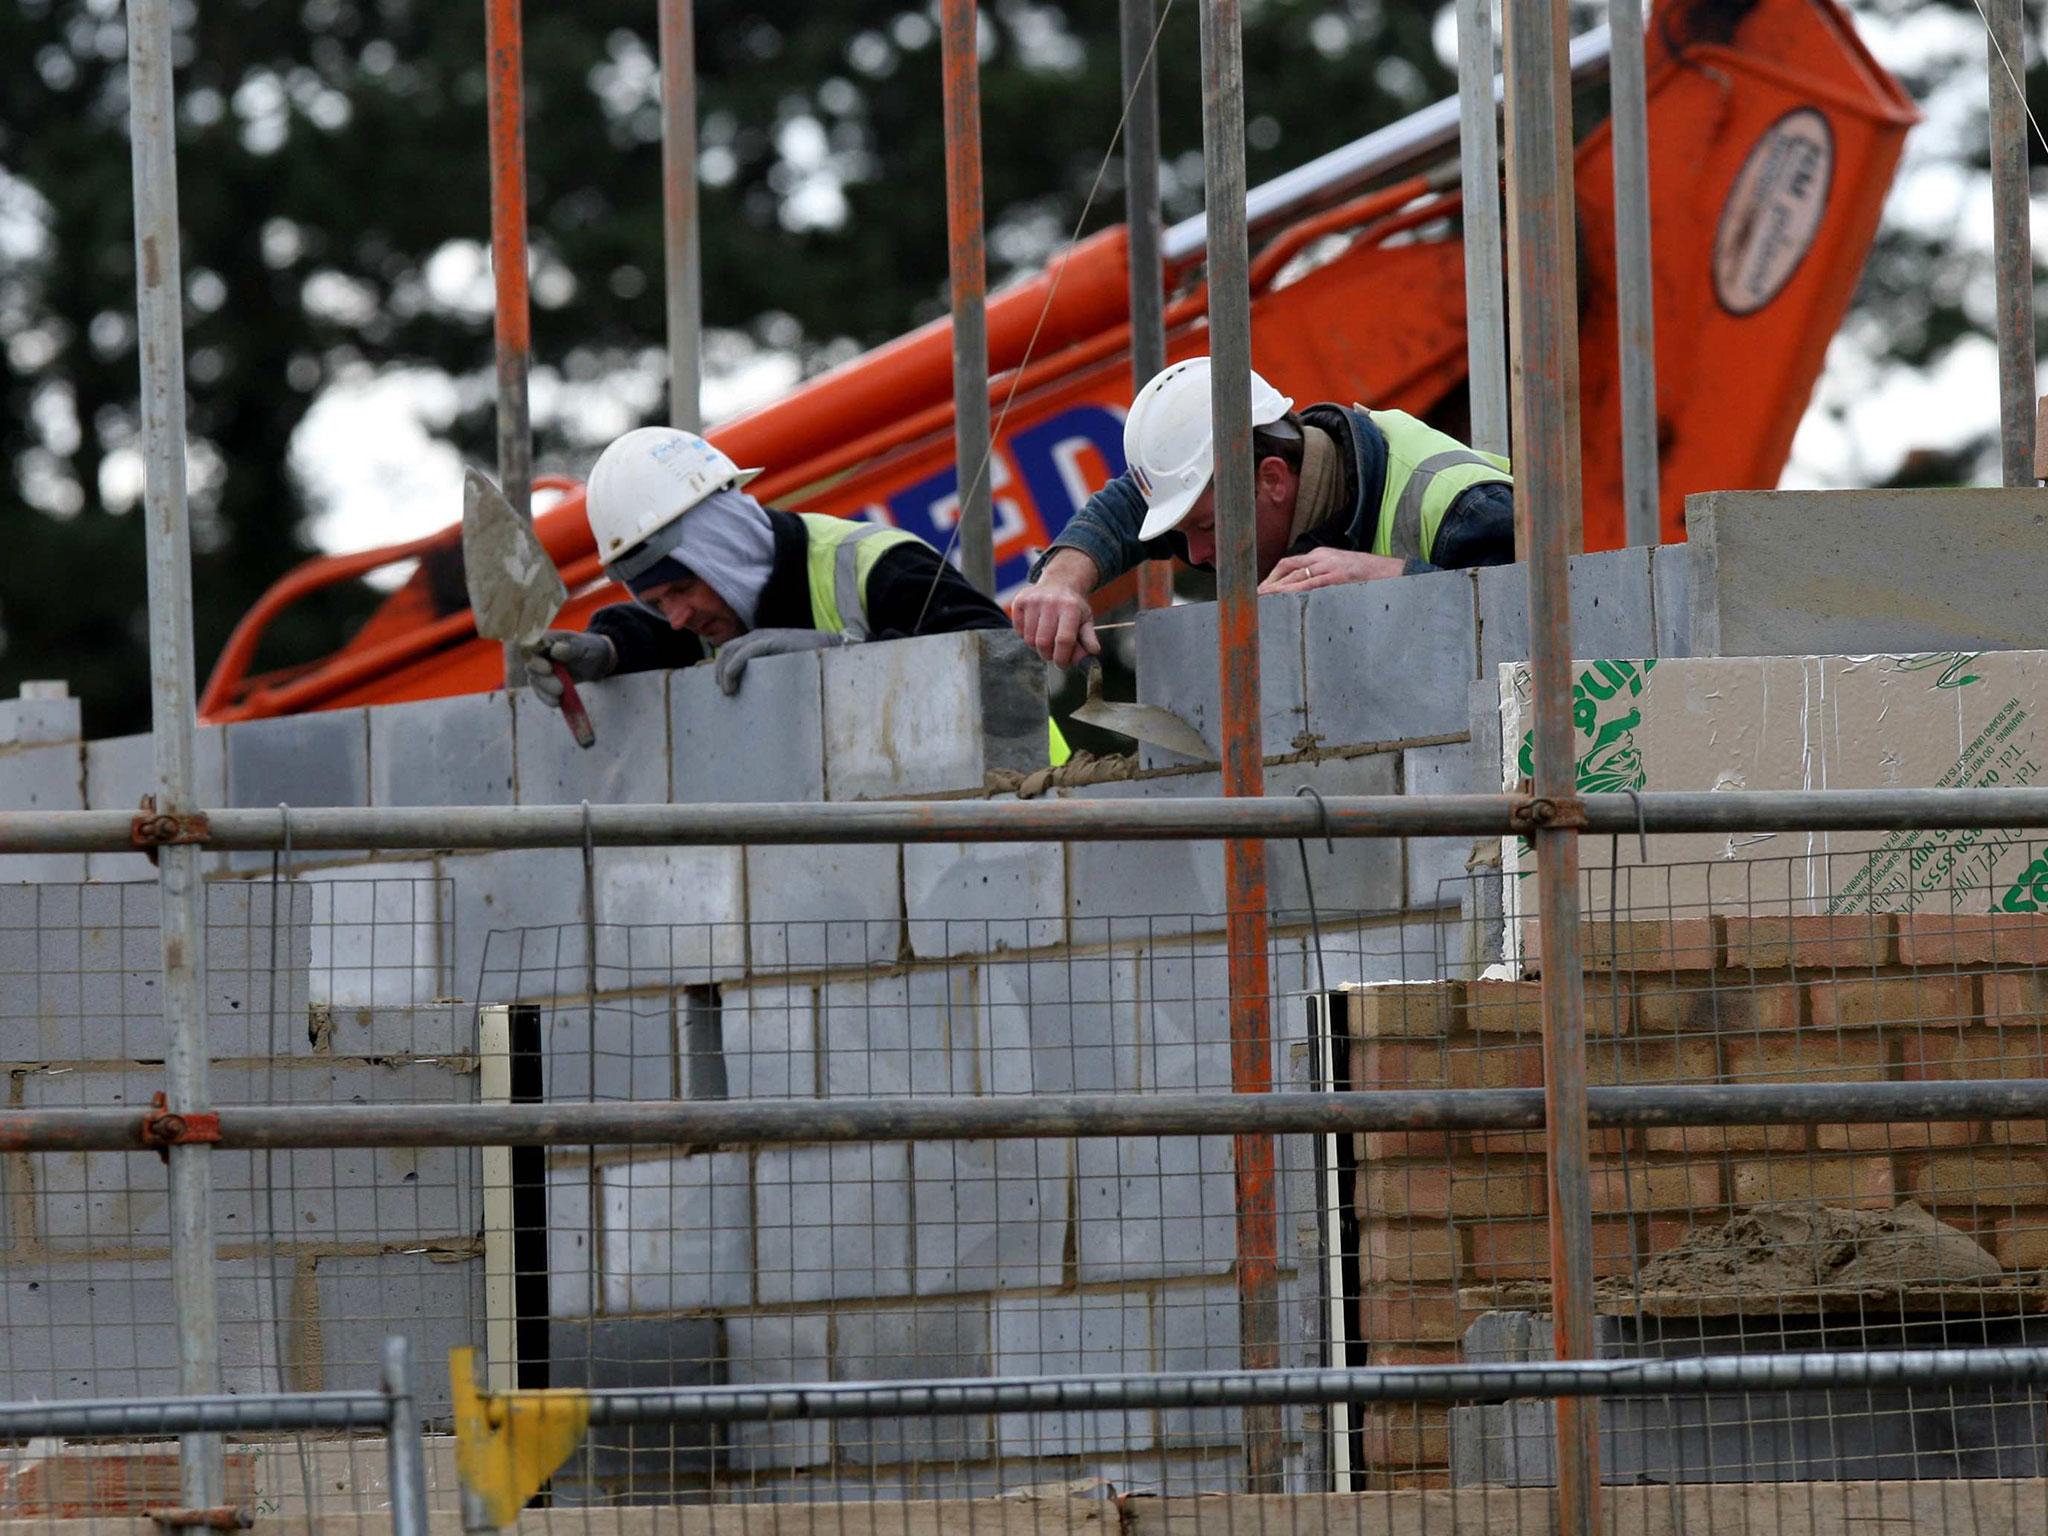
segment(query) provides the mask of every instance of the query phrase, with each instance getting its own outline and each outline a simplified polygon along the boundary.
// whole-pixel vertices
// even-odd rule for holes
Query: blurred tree
[[[291,473],[292,437],[324,390],[374,371],[424,367],[457,381],[449,438],[487,462],[492,440],[482,0],[180,0],[175,12],[198,646],[202,671],[261,588],[312,550],[307,527],[324,491]],[[124,24],[118,0],[14,0],[0,12],[0,498],[14,554],[0,571],[0,690],[34,674],[69,677],[97,734],[147,727],[134,303]],[[944,311],[945,246],[937,14],[892,0],[697,0],[705,291],[716,364],[757,347],[793,352],[812,370]],[[527,7],[528,138],[537,361],[571,387],[646,365],[664,330],[655,10],[652,0]],[[1066,239],[1095,183],[1120,113],[1114,5],[997,0],[984,10],[984,100],[992,279],[1039,263]],[[1250,163],[1254,181],[1423,104],[1449,87],[1429,44],[1434,7],[1267,0],[1247,7]],[[1161,35],[1168,217],[1200,207],[1199,74],[1194,0],[1174,0]],[[356,587],[299,607],[273,633],[264,664],[306,660],[339,643],[373,598]],[[581,469],[596,446],[569,412],[538,411],[541,455]],[[1085,223],[1098,228],[1121,213],[1113,164]]]

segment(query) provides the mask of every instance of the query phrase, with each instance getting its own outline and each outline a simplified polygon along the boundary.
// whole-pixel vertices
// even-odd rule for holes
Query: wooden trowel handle
[[[556,662],[553,671],[563,690],[560,702],[560,709],[580,748],[589,749],[595,742],[594,730],[571,675],[565,665]]]

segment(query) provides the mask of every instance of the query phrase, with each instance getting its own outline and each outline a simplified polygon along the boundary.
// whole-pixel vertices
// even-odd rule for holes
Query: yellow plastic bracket
[[[453,1415],[457,1444],[457,1471],[462,1485],[495,1527],[511,1526],[529,1500],[578,1447],[588,1422],[589,1405],[586,1393],[568,1388],[494,1394],[480,1391],[475,1384],[474,1349],[465,1346],[450,1350]]]

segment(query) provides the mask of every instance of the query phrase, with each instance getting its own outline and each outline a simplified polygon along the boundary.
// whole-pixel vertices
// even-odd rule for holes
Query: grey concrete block
[[[762,1316],[734,1315],[725,1319],[727,1381],[733,1386],[774,1386],[830,1380],[830,1317],[822,1312]],[[775,1422],[739,1422],[728,1426],[728,1456],[736,1472],[815,1466],[831,1461],[831,1421],[822,1419],[792,1419]]]
[[[828,983],[818,990],[817,1029],[825,1098],[852,1098],[972,1094],[977,1088],[978,1021],[975,1000],[964,979],[950,971],[863,976]]]
[[[1501,665],[1527,661],[1531,653],[1531,632],[1528,613],[1528,577],[1525,565],[1517,564],[1476,569],[1479,628],[1479,681],[1494,680]]]
[[[1225,909],[1222,844],[1211,841],[1144,841],[1128,843],[1089,841],[1070,844],[1068,862],[1069,938],[1076,946],[1145,939],[1159,932],[1221,931]],[[1210,772],[1170,778],[1093,785],[1074,792],[1074,797],[1091,801],[1220,795],[1220,775]]]
[[[679,1097],[680,1080],[673,998],[665,995],[616,998],[595,1005],[578,1002],[542,1006],[543,1092],[549,1102],[667,1100]]]
[[[154,737],[147,733],[84,743],[86,808],[135,810],[143,796],[155,793]],[[201,808],[225,805],[225,728],[202,725],[193,732],[195,803]],[[86,855],[85,878],[104,881],[155,881],[156,869],[141,853],[97,853]],[[210,868],[219,866],[222,856],[208,855],[204,862]]]
[[[1220,666],[1216,604],[1198,603],[1139,613],[1137,621],[1137,700],[1175,712],[1202,735],[1211,750],[1203,765],[1217,763],[1221,759]],[[1260,730],[1263,756],[1283,755],[1313,745],[1304,734],[1308,730],[1303,651],[1304,595],[1278,594],[1258,598]],[[1148,743],[1138,747],[1142,767],[1194,766],[1193,760]]]
[[[1656,654],[1657,637],[1653,607],[1649,548],[1638,546],[1572,556],[1569,562],[1569,588],[1574,656],[1641,658]]]
[[[1155,1293],[1154,1306],[1159,1348],[1159,1367],[1162,1371],[1197,1372],[1241,1369],[1238,1296],[1233,1286],[1206,1286],[1198,1288],[1166,1288]],[[1159,1416],[1162,1448],[1181,1449],[1196,1445],[1235,1445],[1242,1442],[1242,1410],[1234,1408],[1164,1409]]]
[[[1143,1290],[998,1300],[992,1306],[994,1370],[997,1376],[1071,1374],[1131,1375],[1156,1369],[1151,1340],[1150,1300]],[[1004,1458],[1076,1455],[1099,1449],[1142,1451],[1155,1442],[1151,1410],[1097,1410],[1031,1414],[1002,1414],[997,1417],[997,1453]]]
[[[600,988],[708,985],[740,975],[746,967],[746,883],[744,851],[737,847],[602,848],[594,854],[598,921],[613,931],[600,935]],[[580,918],[581,884],[573,895]]]
[[[834,800],[899,798],[981,788],[989,771],[1043,768],[1049,759],[1043,663],[1012,630],[984,630],[854,646],[825,653],[823,711],[827,795]]]
[[[0,754],[0,811],[80,810],[84,808],[84,747],[76,741],[57,745],[29,747]],[[86,861],[84,854],[18,854],[0,856],[0,881],[74,881],[84,879]]]
[[[979,844],[907,844],[903,850],[903,877],[911,950],[921,958],[943,958],[1049,946],[1061,942],[1066,931],[1066,847],[1057,843],[983,843]]]
[[[234,723],[226,729],[226,804],[237,807],[314,806],[361,806],[370,803],[368,710],[348,709]],[[265,852],[224,855],[225,868],[268,869],[271,856]]]
[[[371,1390],[381,1385],[383,1340],[394,1332],[409,1335],[417,1361],[445,1361],[450,1347],[482,1342],[483,1319],[481,1258],[442,1263],[436,1256],[410,1253],[343,1257],[323,1256],[315,1262],[323,1386],[329,1390]],[[419,1410],[429,1417],[446,1415],[450,1409],[446,1372],[420,1371]]]
[[[987,999],[982,1009],[981,1092],[996,1094],[1055,1094],[1133,1091],[1140,1086],[1138,1043],[1142,1007],[1137,961],[1127,954],[1072,954],[1060,959],[993,961],[980,968]]]
[[[1333,851],[1312,835],[1304,841],[1316,905],[1324,916],[1397,911],[1404,903],[1400,848],[1392,839],[1340,840]],[[1364,756],[1275,765],[1265,773],[1265,793],[1271,797],[1293,796],[1305,785],[1323,796],[1390,795],[1398,792],[1398,754],[1376,753]],[[1308,888],[1302,873],[1302,848],[1291,841],[1270,841],[1266,844],[1268,903],[1281,921],[1299,920],[1307,916]]]
[[[177,1394],[176,1310],[167,1261],[99,1257],[89,1261],[52,1262],[0,1272],[0,1390],[10,1400],[98,1397],[128,1398]],[[302,1388],[306,1384],[290,1366],[278,1367],[269,1264],[225,1260],[215,1268],[223,1391],[242,1393]]]
[[[606,1167],[598,1175],[602,1228],[602,1302],[606,1313],[658,1312],[747,1305],[752,1299],[752,1227],[748,1159],[743,1153],[712,1153]]]
[[[370,803],[380,806],[510,805],[514,799],[514,745],[512,705],[508,693],[497,691],[378,706],[369,711]]]
[[[1457,901],[1468,883],[1467,861],[1474,840],[1468,837],[1406,838],[1407,906],[1426,910]],[[1434,796],[1471,793],[1472,748],[1469,742],[1406,749],[1402,755],[1402,793]]]
[[[2029,649],[2048,644],[2038,598],[2048,580],[2048,517],[2032,489],[1957,489],[1949,490],[1726,492],[1687,497],[1686,517],[1692,568],[1692,654],[1702,656],[1851,654]]]
[[[1229,1271],[1235,1261],[1236,1198],[1230,1141],[1221,1137],[1093,1138],[1078,1143],[1077,1266],[1081,1283],[1124,1282]]]
[[[1230,1036],[1230,994],[1227,950],[1216,946],[1158,945],[1137,954],[1140,1023],[1139,1070],[1143,1091],[1230,1091],[1232,1084]]]
[[[749,968],[756,975],[788,970],[835,969],[890,963],[896,959],[903,943],[901,861],[897,845],[754,846],[745,850],[749,927]]]
[[[458,927],[454,917],[458,889],[435,860],[364,864],[307,871],[296,877],[312,894],[308,1000],[336,1008],[410,1008],[432,1006],[436,999],[474,995],[475,971],[450,973],[450,960]],[[477,931],[473,943],[480,949],[482,934]]]
[[[825,799],[822,655],[812,652],[763,658],[748,665],[737,693],[728,697],[718,688],[711,666],[699,666],[671,674],[670,695],[672,774],[667,795],[676,803],[816,802]]]
[[[910,1289],[910,1204],[908,1154],[905,1146],[849,1144],[815,1148],[764,1148],[757,1156],[755,1267],[759,1298],[764,1305],[905,1295]]]
[[[546,1169],[549,1311],[554,1318],[582,1318],[591,1314],[596,1287],[597,1246],[593,1212],[593,1190],[597,1176],[586,1150],[556,1153]]]
[[[581,994],[586,984],[584,877],[581,851],[574,849],[504,850],[444,860],[441,866],[455,893],[452,994],[487,1002]]]
[[[833,1378],[840,1381],[876,1381],[984,1377],[991,1369],[989,1309],[984,1300],[958,1303],[893,1307],[841,1314],[834,1329]],[[835,1429],[840,1462],[879,1467],[901,1462],[956,1463],[977,1461],[991,1454],[991,1422],[988,1414],[839,1420]]]
[[[66,696],[32,695],[27,691],[32,685],[25,685],[22,696],[12,699],[0,699],[0,748],[39,746],[78,741],[82,738],[80,700]]]
[[[548,1385],[586,1391],[707,1387],[724,1384],[720,1323],[713,1317],[558,1319],[549,1328]],[[637,1500],[659,1495],[711,1474],[716,1464],[718,1431],[711,1425],[655,1424],[627,1426],[591,1426],[578,1452],[553,1481],[575,1483],[587,1478],[626,1483]]]
[[[597,739],[590,749],[580,748],[560,710],[523,686],[511,694],[515,744],[515,794],[519,804],[654,804],[668,800],[669,771],[668,672],[627,674],[578,687]]]
[[[475,1102],[477,1082],[472,1062],[462,1058],[430,1060],[317,1058],[259,1060],[256,1064],[215,1063],[210,1076],[214,1098],[223,1105],[391,1103],[431,1104]]]
[[[916,1291],[921,1295],[1059,1285],[1069,1217],[1069,1150],[1066,1144],[1049,1141],[974,1142],[920,1142],[912,1145],[913,1206],[916,1223]]]
[[[742,1100],[815,1096],[818,1090],[816,1015],[817,989],[809,985],[727,987],[721,991],[720,1024],[727,1097]]]
[[[442,1056],[474,1049],[473,1015],[468,1009],[451,1002],[392,1008],[314,1006],[310,1011],[305,1036],[312,1054],[377,1057],[397,1055]]]
[[[1466,686],[1478,673],[1476,588],[1473,573],[1453,570],[1315,590],[1307,595],[1303,621],[1307,687],[1308,729],[1325,748],[1463,733]]]
[[[1691,656],[1692,588],[1692,546],[1688,544],[1663,544],[1651,550],[1651,582],[1655,617],[1656,655],[1661,658]]]

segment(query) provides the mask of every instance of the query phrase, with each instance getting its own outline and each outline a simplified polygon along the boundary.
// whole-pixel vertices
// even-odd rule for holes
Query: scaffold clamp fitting
[[[170,1146],[182,1144],[216,1143],[221,1139],[218,1113],[197,1111],[175,1112],[168,1110],[165,1092],[157,1091],[140,1127],[143,1146],[156,1150],[166,1163]]]

